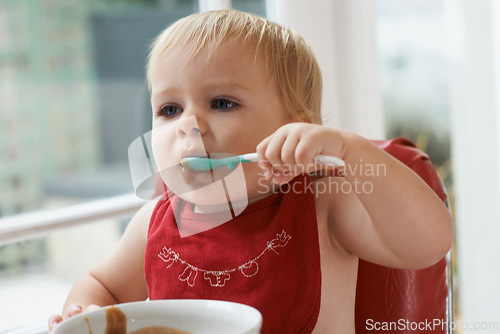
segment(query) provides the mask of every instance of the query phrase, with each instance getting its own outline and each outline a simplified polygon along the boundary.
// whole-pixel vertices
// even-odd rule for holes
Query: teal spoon
[[[239,163],[254,162],[258,162],[257,153],[249,153],[242,155],[219,159],[215,159],[196,157],[188,157],[181,160],[181,165],[188,168],[192,170],[203,171],[211,170],[222,167],[226,167],[230,170],[233,170]],[[344,161],[338,158],[329,156],[321,155],[316,156],[316,164],[335,166],[341,167],[344,166]]]

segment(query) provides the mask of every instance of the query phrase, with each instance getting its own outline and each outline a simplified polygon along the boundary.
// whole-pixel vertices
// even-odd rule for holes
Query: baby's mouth
[[[181,161],[185,158],[192,157],[201,157],[205,158],[209,156],[209,153],[207,152],[203,149],[199,147],[193,146],[195,145],[191,145],[189,146],[185,146],[182,150],[181,149],[177,155],[177,159],[180,165],[181,164],[182,165]]]
[[[198,150],[192,147],[190,147],[182,151],[178,156],[180,173],[184,179],[184,182],[189,185],[194,183],[197,177],[201,176],[201,174],[205,174],[210,171],[200,171],[191,169],[183,164],[182,161],[184,158],[193,157],[210,158],[210,154],[202,150]],[[213,178],[212,179],[213,182]]]

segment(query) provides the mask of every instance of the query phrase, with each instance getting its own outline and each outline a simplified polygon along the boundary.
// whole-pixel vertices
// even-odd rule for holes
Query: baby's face
[[[254,47],[242,47],[241,43],[233,42],[225,42],[208,61],[208,50],[202,50],[195,58],[189,61],[191,54],[185,49],[169,49],[154,67],[151,79],[153,119],[153,149],[159,169],[174,166],[173,170],[180,171],[182,182],[193,190],[211,182],[212,176],[210,172],[192,172],[179,166],[181,158],[188,156],[213,156],[217,154],[227,154],[236,155],[255,152],[258,143],[281,126],[291,121],[280,100],[275,82],[268,73],[262,59],[254,59]],[[263,184],[268,182],[260,175],[260,170],[256,163],[244,165],[244,171],[247,187],[249,202],[263,195]],[[184,199],[197,203],[195,197]],[[168,176],[162,175],[168,187]]]

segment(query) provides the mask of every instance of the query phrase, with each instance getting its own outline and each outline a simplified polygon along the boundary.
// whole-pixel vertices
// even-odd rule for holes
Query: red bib
[[[217,219],[216,215],[194,213],[192,206],[175,196],[169,199],[160,200],[153,213],[149,227],[145,259],[145,272],[150,299],[211,299],[238,302],[253,306],[263,314],[262,334],[291,333],[311,333],[315,326],[319,313],[321,292],[321,277],[318,232],[315,208],[315,198],[309,177],[299,176],[279,192],[247,207],[242,213],[226,223],[201,233],[181,238],[174,216],[174,210],[180,210],[181,221],[198,223]]]

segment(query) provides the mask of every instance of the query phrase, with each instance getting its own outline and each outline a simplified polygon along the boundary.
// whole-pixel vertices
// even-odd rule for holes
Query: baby
[[[256,16],[234,10],[222,10],[191,15],[178,21],[159,35],[152,47],[147,70],[153,114],[152,146],[157,162],[180,170],[179,179],[187,184],[187,189],[147,204],[133,217],[116,250],[77,282],[68,296],[63,312],[65,318],[99,306],[149,299],[193,298],[226,300],[245,303],[255,307],[264,315],[262,333],[354,333],[354,307],[358,258],[389,267],[413,269],[428,267],[442,258],[450,249],[453,235],[451,218],[444,204],[416,174],[368,140],[348,131],[322,126],[320,113],[322,85],[320,71],[307,43],[291,30]],[[227,185],[235,189],[236,196],[208,196],[195,190],[213,182],[213,172],[192,172],[180,164],[183,157],[208,155],[220,152],[236,155],[257,151],[259,162],[242,164],[237,168],[244,176],[242,187]],[[201,225],[221,218],[219,213],[225,201],[229,202],[232,219],[203,231],[181,235],[179,221],[188,232],[192,222]],[[338,157],[346,163],[340,174],[314,162],[317,155]],[[383,166],[383,172],[366,172],[363,166]],[[49,319],[50,329],[63,319],[56,314]],[[169,186],[169,176],[162,172],[164,183]]]

